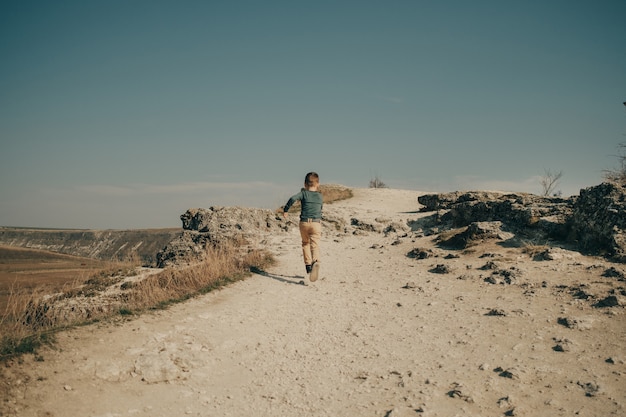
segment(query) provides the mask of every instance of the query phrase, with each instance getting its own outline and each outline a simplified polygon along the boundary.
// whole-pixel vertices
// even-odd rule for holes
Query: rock
[[[451,272],[451,271],[450,267],[444,264],[439,264],[430,270],[428,271],[430,272],[440,274],[447,274]]]
[[[602,275],[604,277],[612,278],[616,278],[620,281],[622,281],[626,280],[626,274],[620,270],[619,270],[613,266],[607,269],[606,269]]]
[[[571,206],[574,200],[549,197],[543,197],[525,193],[512,193],[508,194],[492,192],[483,192],[475,191],[462,193],[457,192],[431,195],[425,195],[418,197],[419,203],[425,206],[422,211],[449,210],[440,219],[445,222],[450,222],[457,227],[468,225],[473,222],[494,221],[501,221],[516,229],[523,229],[531,226],[535,227],[540,226],[551,229],[552,233],[565,233],[565,219],[571,212]]]
[[[488,261],[486,264],[479,268],[482,270],[499,270],[500,268],[498,264],[496,262],[492,261]]]
[[[452,384],[451,388],[447,393],[448,396],[452,398],[462,399],[464,401],[469,403],[473,403],[474,401],[472,397],[464,392],[465,391],[464,387],[460,384],[456,382]]]
[[[265,209],[234,207],[224,207],[214,206],[207,209],[189,209],[187,212],[180,216],[184,230],[188,230],[211,233],[214,236],[230,236],[244,233],[249,230],[266,230],[273,227],[277,228],[281,224],[280,219],[274,211]]]
[[[600,387],[597,383],[593,382],[591,382],[583,383],[579,381],[577,385],[584,389],[585,393],[586,396],[591,397],[596,396],[601,391]]]
[[[577,241],[582,250],[596,254],[606,253],[610,257],[619,262],[626,262],[626,186],[612,183],[604,183],[597,186],[586,188],[580,191],[580,195],[573,206],[573,211],[569,220],[571,231],[571,239]]]
[[[546,248],[546,249],[537,254],[533,257],[534,260],[539,261],[547,261],[560,260],[564,257],[563,253],[554,248]]]
[[[383,228],[379,225],[377,225],[360,220],[356,218],[352,218],[350,222],[351,222],[351,226],[352,226],[359,231],[370,232],[381,232]]]
[[[489,316],[506,316],[506,313],[501,309],[493,308],[484,315]]]
[[[392,233],[401,234],[406,233],[410,231],[410,227],[406,224],[398,222],[393,222],[385,221],[381,219],[374,219],[380,223],[385,223],[383,224],[389,223],[383,230],[384,235],[386,236]]]
[[[555,338],[554,340],[556,344],[552,349],[556,352],[570,352],[572,343],[569,339],[559,339]]]
[[[561,317],[557,319],[557,323],[571,329],[584,330],[588,330],[592,327],[593,319],[591,318],[577,318]]]
[[[492,272],[490,276],[484,279],[485,282],[493,284],[515,284],[521,274],[519,270],[514,267],[508,268],[510,269],[502,270],[498,269]]]
[[[275,212],[265,209],[234,207],[219,207],[215,206],[208,209],[197,208],[188,210],[181,216],[183,231],[179,236],[168,243],[157,255],[157,267],[162,267],[173,265],[197,262],[203,259],[209,245],[217,245],[231,241],[239,243],[260,240],[264,233],[273,230],[284,230],[289,222],[282,222]]]
[[[490,239],[506,240],[512,238],[513,234],[504,232],[501,230],[502,222],[498,221],[493,221],[489,222],[471,222],[468,227],[460,233],[456,234],[451,237],[440,242],[441,246],[457,249],[464,249],[468,247],[476,245]]]
[[[597,186],[582,189],[579,196],[567,198],[544,197],[523,193],[463,192],[423,195],[418,198],[419,203],[423,205],[422,211],[437,211],[437,215],[431,221],[455,227],[462,227],[481,222],[502,222],[508,232],[525,237],[558,239],[577,243],[580,250],[591,253],[606,255],[618,262],[626,262],[626,186],[613,183],[604,183]],[[466,243],[462,235],[448,243],[463,247]]]
[[[520,378],[520,371],[516,368],[509,368],[505,370],[500,367],[494,368],[494,372],[499,373],[497,374],[501,377],[517,380],[521,379]]]
[[[594,304],[593,306],[597,308],[612,307],[614,307],[619,306],[624,304],[618,297],[614,295],[610,295]]]
[[[410,258],[417,259],[426,259],[432,256],[433,256],[433,254],[432,250],[428,249],[419,248],[415,248],[408,252],[406,256]]]

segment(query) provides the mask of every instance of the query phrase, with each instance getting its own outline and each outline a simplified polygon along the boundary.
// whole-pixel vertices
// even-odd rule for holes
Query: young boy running
[[[304,184],[305,187],[298,193],[292,196],[285,205],[283,211],[283,217],[287,218],[288,212],[291,206],[297,201],[301,201],[301,208],[299,228],[302,239],[302,249],[306,271],[309,276],[310,281],[313,282],[318,279],[320,254],[319,246],[321,235],[321,222],[323,202],[322,194],[318,191],[319,185],[319,178],[318,174],[314,172],[306,173]]]

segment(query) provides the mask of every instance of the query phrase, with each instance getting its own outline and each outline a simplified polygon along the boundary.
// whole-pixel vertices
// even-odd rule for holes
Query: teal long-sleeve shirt
[[[284,207],[284,212],[287,212],[296,201],[301,201],[301,209],[300,218],[301,220],[312,219],[321,219],[323,204],[323,198],[321,193],[316,191],[309,191],[304,188],[302,188],[300,192],[292,196],[288,201]]]

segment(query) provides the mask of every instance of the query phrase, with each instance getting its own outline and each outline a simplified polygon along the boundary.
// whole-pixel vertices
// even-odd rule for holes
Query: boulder
[[[576,241],[583,251],[598,254],[605,254],[619,262],[626,262],[626,186],[613,183],[604,183],[597,186],[585,188],[580,191],[580,195],[573,206],[573,210],[569,221],[571,234],[570,238]]]

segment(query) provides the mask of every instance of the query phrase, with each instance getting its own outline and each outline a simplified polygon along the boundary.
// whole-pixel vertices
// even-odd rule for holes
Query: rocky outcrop
[[[206,253],[206,249],[211,245],[218,245],[233,242],[239,246],[258,240],[263,234],[273,230],[280,230],[286,227],[274,211],[265,209],[234,207],[225,207],[213,206],[208,209],[198,208],[190,209],[180,216],[182,223],[183,233],[168,243],[162,250],[157,253],[157,267],[179,264],[201,261]]]
[[[505,224],[507,228],[520,232],[531,232],[535,234],[543,234],[555,238],[564,238],[567,234],[567,220],[571,215],[574,198],[565,199],[553,197],[545,197],[524,193],[468,192],[455,192],[420,196],[417,201],[425,207],[421,211],[447,210],[440,218],[441,222],[450,224],[454,227],[460,227],[467,226],[474,222],[485,222],[500,221]]]
[[[572,214],[569,221],[571,232],[570,238],[577,241],[582,250],[593,253],[603,253],[620,262],[626,262],[626,186],[612,183],[604,183],[597,186],[583,189],[573,207]]]
[[[578,243],[580,250],[590,253],[606,255],[620,262],[626,262],[626,187],[611,183],[604,183],[599,185],[581,190],[580,196],[565,199],[520,193],[470,192],[459,192],[425,195],[418,197],[419,203],[423,205],[422,211],[437,211],[436,221],[451,228],[473,226],[465,231],[466,235],[476,228],[480,222],[502,222],[502,227],[506,230],[525,237],[552,239]],[[468,237],[464,235],[450,243],[461,244]]]

